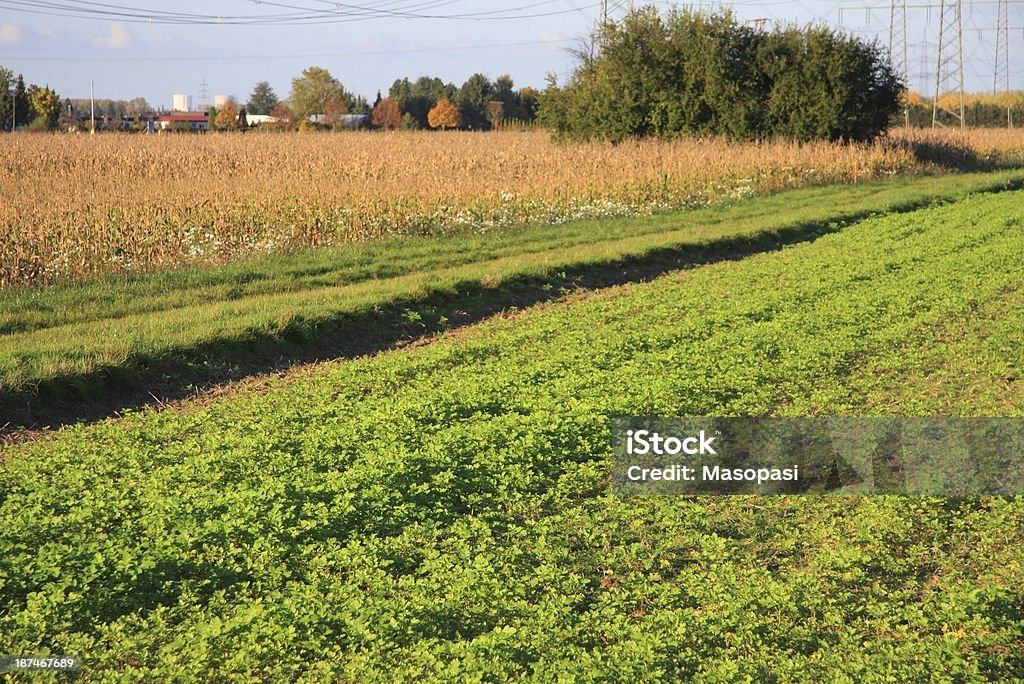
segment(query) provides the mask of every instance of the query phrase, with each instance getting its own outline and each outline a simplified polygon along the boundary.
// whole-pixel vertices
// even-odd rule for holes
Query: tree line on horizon
[[[379,91],[372,105],[364,98],[351,94],[327,69],[312,66],[303,71],[301,76],[293,80],[288,100],[281,100],[267,81],[257,83],[244,108],[246,114],[269,115],[276,119],[269,127],[283,129],[314,128],[340,128],[346,125],[344,117],[350,114],[367,116],[369,125],[386,130],[449,129],[492,130],[510,122],[529,123],[536,120],[539,92],[529,86],[516,90],[512,76],[503,75],[492,81],[483,73],[474,73],[460,87],[436,77],[422,76],[412,82],[407,78],[395,80],[385,96]],[[316,122],[310,121],[311,116],[319,117]]]
[[[448,129],[490,130],[512,122],[529,125],[537,116],[539,92],[531,87],[516,89],[511,76],[503,75],[492,81],[482,73],[473,74],[460,87],[436,77],[422,76],[414,81],[404,78],[395,80],[385,96],[379,92],[372,105],[363,97],[352,93],[324,67],[311,66],[294,79],[287,99],[280,99],[268,81],[258,82],[244,105],[232,99],[218,111],[214,106],[206,109],[210,130],[244,129],[250,115],[270,115],[274,120],[266,124],[269,129],[285,130],[339,129],[348,126],[346,115],[365,115],[368,126],[389,130]],[[74,128],[78,123],[78,112],[94,112],[97,120],[107,128],[126,130],[137,128],[140,117],[154,116],[157,112],[143,97],[129,100],[62,98],[50,88],[26,84],[23,78],[0,66],[0,130],[28,128],[41,131]],[[136,120],[134,128],[124,122],[128,119]],[[12,101],[16,113],[12,119]]]

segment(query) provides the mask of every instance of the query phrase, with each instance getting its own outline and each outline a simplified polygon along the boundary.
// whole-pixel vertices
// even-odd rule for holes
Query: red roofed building
[[[205,131],[208,127],[208,114],[200,112],[176,112],[160,114],[157,118],[157,125],[159,130],[190,129],[194,131]]]

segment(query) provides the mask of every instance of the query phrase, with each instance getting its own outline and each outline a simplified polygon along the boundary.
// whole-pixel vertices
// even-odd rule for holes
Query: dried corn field
[[[0,287],[69,281],[100,273],[131,273],[198,263],[222,262],[250,255],[397,235],[483,231],[535,222],[558,223],[578,218],[640,214],[691,206],[811,184],[858,181],[927,169],[909,144],[932,140],[927,134],[895,134],[891,140],[871,146],[778,143],[744,144],[714,140],[559,146],[543,133],[365,133],[322,135],[90,136],[14,135],[0,138]],[[1024,133],[979,131],[968,134],[946,134],[933,149],[959,145],[983,156],[1023,155]]]

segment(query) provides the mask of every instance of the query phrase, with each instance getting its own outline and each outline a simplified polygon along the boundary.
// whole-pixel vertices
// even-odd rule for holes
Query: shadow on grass
[[[501,313],[559,299],[569,293],[647,281],[675,271],[723,261],[736,260],[818,238],[870,216],[875,212],[856,212],[821,221],[793,224],[750,236],[732,237],[701,243],[659,248],[611,261],[577,263],[538,274],[497,277],[448,284],[420,296],[397,299],[379,306],[314,320],[296,317],[280,322],[271,329],[251,331],[243,337],[225,338],[201,345],[167,350],[160,354],[137,355],[123,365],[105,367],[86,374],[68,375],[42,382],[29,390],[0,391],[0,413],[6,424],[0,424],[0,441],[30,438],[33,430],[101,419],[119,414],[123,409],[163,404],[194,396],[222,384],[262,374],[281,371],[298,364],[362,356],[400,347],[443,331],[470,325]],[[895,207],[889,213],[909,212],[935,203],[927,198]],[[1024,182],[1013,181],[1000,189],[1015,190],[1024,188]]]

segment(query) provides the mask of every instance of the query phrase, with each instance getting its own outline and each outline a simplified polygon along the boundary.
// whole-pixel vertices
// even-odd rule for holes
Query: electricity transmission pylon
[[[891,11],[889,46],[890,59],[898,71],[905,85],[909,88],[910,80],[908,53],[907,26],[907,13],[906,0],[892,0]],[[909,128],[909,105],[905,105],[904,111],[905,119],[905,126]]]
[[[940,112],[944,112],[953,117],[959,124],[962,129],[965,125],[964,106],[963,32],[962,13],[962,0],[942,0],[940,8],[935,97],[933,101],[933,128],[944,124],[940,120]],[[959,110],[940,106],[939,100],[942,95],[955,92],[959,95]]]
[[[1009,45],[1009,23],[1008,0],[998,0],[998,20],[996,34],[996,52],[993,87],[993,93],[997,94],[1001,87],[1007,95],[1010,90]],[[1012,112],[1011,105],[1007,101],[1007,126],[1012,128]]]

